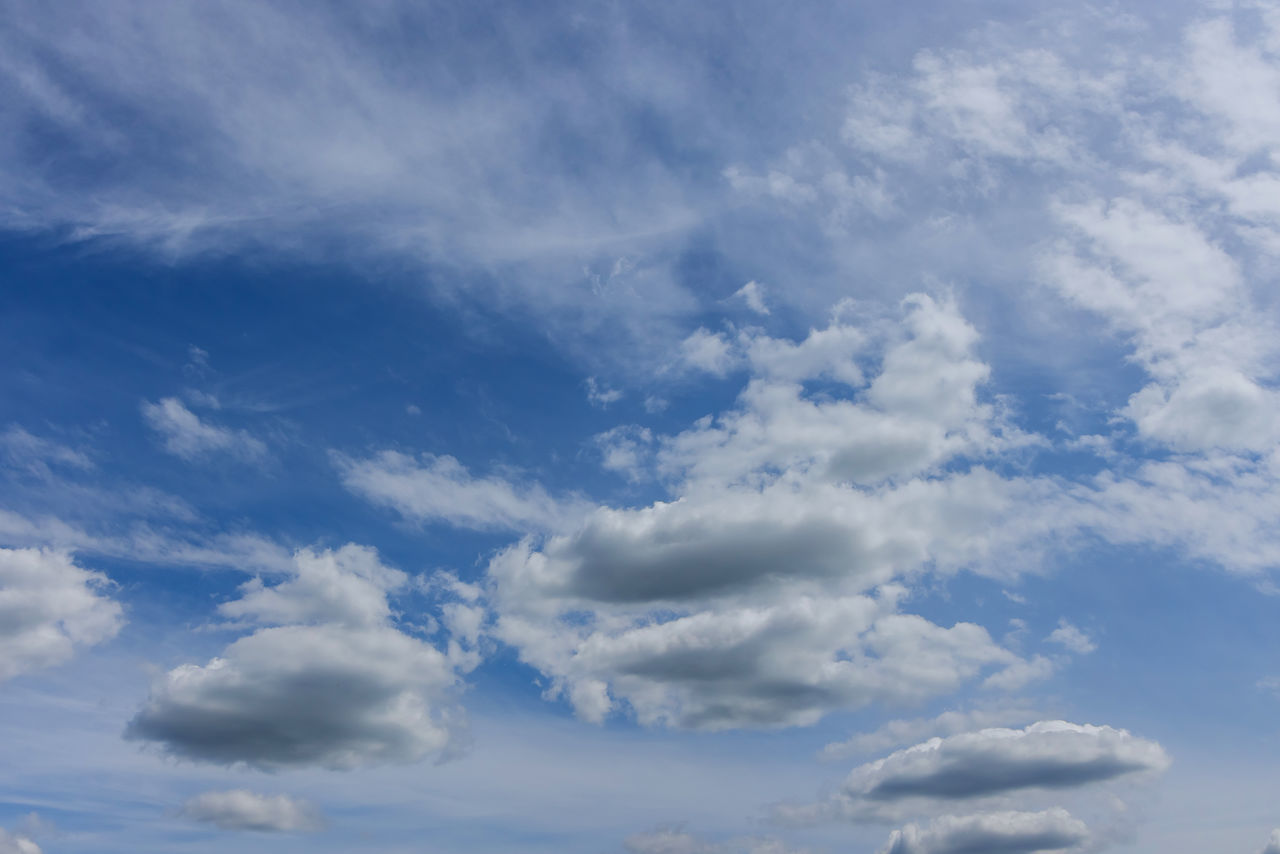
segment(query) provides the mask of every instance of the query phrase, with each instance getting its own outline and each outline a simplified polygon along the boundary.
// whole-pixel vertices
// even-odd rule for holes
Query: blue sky
[[[0,853],[298,851],[724,854],[1280,851],[1274,775],[1279,745],[1280,303],[1280,6],[1270,2],[801,4],[387,3],[5,3],[0,28],[0,580]]]

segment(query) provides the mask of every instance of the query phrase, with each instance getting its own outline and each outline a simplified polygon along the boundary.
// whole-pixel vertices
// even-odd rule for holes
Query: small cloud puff
[[[225,791],[212,791],[203,793],[186,801],[180,811],[181,815],[194,821],[209,823],[225,830],[242,830],[266,832],[288,832],[321,830],[324,826],[323,817],[314,807],[305,801],[284,794],[272,795],[260,794],[241,789]]]
[[[733,295],[743,299],[747,307],[756,314],[766,316],[771,313],[763,299],[763,288],[757,281],[751,280],[744,285]]]
[[[1059,644],[1072,652],[1079,654],[1089,654],[1097,649],[1096,643],[1084,632],[1064,618],[1061,618],[1058,627],[1045,639],[1050,642]]]

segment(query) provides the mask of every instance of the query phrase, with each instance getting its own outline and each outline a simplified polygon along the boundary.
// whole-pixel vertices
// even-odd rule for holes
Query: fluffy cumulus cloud
[[[11,678],[21,673],[62,663],[71,657],[76,649],[93,645],[115,636],[123,623],[123,608],[103,592],[109,583],[104,575],[78,567],[68,553],[54,550],[0,548],[0,680]]]
[[[1280,828],[1272,832],[1267,844],[1258,854],[1280,854]]]
[[[1037,812],[998,812],[965,816],[943,816],[924,826],[909,824],[893,833],[880,854],[1028,854],[1066,851],[1076,849],[1089,839],[1087,825],[1060,808]]]
[[[1010,688],[1048,672],[996,644],[984,628],[967,622],[945,627],[899,610],[905,591],[895,583],[929,569],[945,573],[967,567],[999,574],[1010,570],[993,556],[1017,547],[999,522],[1049,486],[1038,481],[1003,476],[981,465],[986,457],[1027,444],[1027,437],[1008,427],[998,406],[980,399],[988,368],[974,354],[978,335],[951,302],[917,294],[904,303],[901,322],[863,328],[839,320],[796,343],[747,332],[734,346],[752,372],[735,408],[670,437],[641,434],[657,450],[620,461],[633,476],[646,459],[673,498],[637,508],[597,507],[575,526],[541,538],[527,537],[489,563],[490,603],[497,613],[496,633],[553,680],[551,694],[565,694],[581,717],[599,721],[624,701],[641,722],[703,728],[808,724],[828,710],[880,701],[907,702],[954,690],[984,670],[998,669],[993,686]],[[862,361],[877,363],[879,373],[867,379]]]
[[[184,816],[194,821],[212,824],[221,829],[272,832],[312,831],[321,829],[324,825],[323,817],[311,804],[284,794],[266,795],[242,789],[205,792],[186,801],[179,812]]]
[[[978,231],[1004,234],[1009,210],[1020,210],[1027,225],[1023,270],[1049,290],[1040,293],[1097,319],[1099,333],[1125,349],[1142,376],[1119,394],[1120,406],[1090,415],[1108,427],[1099,435],[1077,437],[1077,449],[1095,448],[1107,459],[1105,473],[1083,481],[1058,516],[1063,528],[1088,529],[1114,543],[1174,547],[1233,571],[1258,573],[1280,564],[1280,540],[1269,521],[1277,511],[1280,426],[1280,346],[1271,288],[1280,229],[1273,119],[1250,104],[1273,102],[1280,88],[1279,17],[1267,3],[1239,3],[1188,21],[1180,40],[1152,54],[1139,50],[1141,24],[1092,11],[1045,20],[1043,31],[1019,47],[995,31],[976,35],[963,48],[920,51],[907,74],[871,77],[855,85],[839,148],[823,147],[822,181],[811,176],[814,146],[800,146],[774,168],[772,182],[828,222],[841,203],[828,190],[833,175],[891,182],[905,217],[923,206],[945,212],[906,231],[926,255],[931,244],[952,257],[960,222],[978,222]],[[1080,358],[1072,325],[1048,323],[1042,333],[1059,336],[1068,361]],[[1095,40],[1121,49],[1079,49]],[[854,239],[846,222],[840,239]]]
[[[267,450],[265,443],[243,430],[235,430],[207,422],[176,398],[165,398],[156,403],[146,402],[142,403],[142,413],[146,421],[161,437],[166,451],[187,460],[193,460],[215,454],[223,453],[247,461],[257,460],[266,456]]]
[[[781,808],[781,815],[796,822],[822,818],[881,819],[908,812],[930,812],[944,805],[971,802],[1025,792],[1073,790],[1131,775],[1159,773],[1171,764],[1161,745],[1108,726],[1081,725],[1060,721],[1042,721],[1021,729],[991,728],[927,741],[855,768],[835,794],[825,801],[811,806]]]
[[[408,762],[449,753],[455,747],[461,721],[452,699],[459,670],[475,665],[475,657],[455,640],[445,652],[395,626],[386,597],[406,584],[406,575],[382,565],[373,549],[349,545],[335,551],[298,551],[292,576],[269,587],[256,579],[243,585],[241,597],[220,606],[224,616],[260,627],[230,644],[220,656],[203,665],[187,663],[168,672],[154,684],[150,698],[129,724],[127,737],[157,742],[174,756],[223,764],[241,763],[266,769],[308,765],[345,768],[388,762]]]

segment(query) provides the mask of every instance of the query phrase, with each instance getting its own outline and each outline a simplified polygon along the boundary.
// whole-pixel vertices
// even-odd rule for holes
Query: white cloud
[[[706,729],[811,724],[827,711],[880,701],[903,703],[954,690],[985,666],[1009,661],[1014,656],[993,643],[981,626],[962,623],[946,629],[913,615],[894,614],[883,600],[856,597],[794,597],[778,604],[736,608],[725,606],[658,621],[633,622],[600,612],[591,627],[578,632],[507,611],[501,614],[495,633],[520,649],[522,658],[555,678],[555,693],[565,692],[581,718],[598,722],[615,707],[609,691],[627,701],[641,723]]]
[[[0,854],[42,854],[42,849],[32,840],[25,836],[0,829]]]
[[[429,755],[444,756],[456,749],[462,718],[453,701],[458,671],[475,665],[474,655],[453,641],[447,654],[391,625],[386,595],[406,582],[402,573],[380,565],[373,550],[349,545],[335,552],[298,552],[293,577],[269,588],[256,581],[242,588],[242,597],[220,606],[221,613],[265,625],[229,645],[220,656],[203,665],[184,664],[155,681],[150,698],[128,726],[127,737],[158,742],[172,755],[222,764],[242,763],[266,769],[313,765],[340,769],[390,762],[413,762]]]
[[[186,528],[176,529],[171,525],[135,524],[122,533],[119,525],[110,525],[106,531],[91,530],[50,515],[25,515],[0,509],[0,534],[9,543],[124,558],[133,561],[173,566],[224,567],[244,571],[289,572],[293,562],[290,551],[279,543],[254,533],[224,532],[203,536]]]
[[[673,261],[690,230],[705,222],[715,172],[699,181],[635,135],[636,108],[681,128],[696,122],[723,140],[729,132],[707,117],[708,104],[727,111],[708,75],[704,51],[683,47],[681,59],[636,39],[632,23],[590,9],[566,22],[516,9],[482,62],[468,49],[470,24],[397,3],[362,11],[363,26],[353,28],[343,12],[299,15],[288,7],[239,3],[218,9],[179,6],[158,17],[145,4],[126,3],[109,16],[93,5],[16,12],[0,46],[0,74],[13,95],[0,111],[4,161],[0,183],[15,200],[3,213],[7,228],[56,230],[75,239],[128,240],[168,257],[268,243],[275,249],[315,257],[333,234],[368,254],[477,275],[430,276],[439,291],[464,278],[486,289],[485,302],[538,315],[563,329],[607,322],[621,339],[654,334],[657,320],[697,310],[696,300],[679,281]],[[71,205],[70,178],[30,155],[33,127],[44,122],[64,155],[76,160],[110,148],[122,174],[80,171],[81,201]],[[566,74],[565,58],[535,49],[554,34],[603,46],[576,56],[583,73]],[[384,27],[407,27],[421,45],[393,60],[373,34]],[[137,142],[136,128],[101,105],[122,104],[162,142],[163,156]],[[570,154],[571,140],[590,138],[600,143],[590,162]],[[655,8],[646,14],[659,27],[673,14]],[[100,34],[90,44],[80,38],[85,29]]]
[[[186,801],[181,809],[182,816],[195,821],[213,824],[221,829],[272,832],[312,831],[322,829],[325,823],[319,812],[307,802],[284,794],[266,795],[241,789],[205,792]]]
[[[1077,849],[1089,839],[1089,832],[1085,824],[1060,808],[1037,812],[1000,812],[963,816],[946,816],[936,819],[925,827],[910,824],[894,832],[880,854],[976,854],[980,852],[999,852],[1003,854],[1036,854]]]
[[[165,398],[157,403],[143,402],[141,411],[149,425],[163,437],[165,450],[186,460],[193,460],[215,453],[226,453],[247,461],[259,460],[266,456],[267,450],[265,443],[243,430],[236,430],[208,423],[192,412],[178,398]]]
[[[1096,650],[1096,644],[1087,634],[1071,623],[1065,618],[1060,618],[1058,627],[1045,639],[1050,642],[1059,644],[1069,650],[1078,654],[1087,654]]]
[[[81,470],[93,469],[94,465],[89,456],[83,452],[44,438],[33,435],[17,425],[12,425],[0,435],[0,448],[9,466],[43,477],[51,477],[50,464],[59,465]]]
[[[108,583],[106,576],[77,567],[68,553],[45,549],[18,549],[0,548],[0,681],[25,672],[58,664],[70,659],[76,649],[94,645],[114,637],[124,622],[121,606],[101,593]]]
[[[1258,854],[1280,854],[1280,829],[1272,831],[1267,844]]]
[[[459,527],[479,529],[545,529],[555,527],[575,512],[574,502],[557,501],[538,484],[518,485],[499,476],[475,477],[454,456],[425,454],[417,458],[395,451],[383,451],[370,458],[356,459],[334,452],[331,457],[347,489],[377,504],[392,508],[408,519],[420,522],[445,522]]]
[[[748,308],[753,312],[759,315],[767,316],[771,313],[764,299],[764,287],[757,282],[753,280],[743,285],[733,296],[741,297]]]
[[[735,364],[735,356],[730,342],[722,333],[713,333],[701,326],[682,342],[680,350],[681,362],[687,367],[720,377],[724,377]]]
[[[823,759],[835,759],[881,751],[888,748],[919,741],[935,735],[951,735],[972,730],[1034,721],[1041,716],[1029,707],[1014,707],[977,708],[969,711],[950,710],[930,719],[891,720],[872,732],[858,734],[843,742],[825,745],[820,754]]]
[[[1272,676],[1268,676],[1260,679],[1255,683],[1255,687],[1259,690],[1274,694],[1280,698],[1280,677]]]
[[[649,429],[635,425],[622,425],[592,437],[601,454],[601,464],[605,469],[617,472],[632,480],[643,480],[652,466],[654,436]]]
[[[838,818],[857,820],[889,818],[904,812],[932,812],[949,803],[978,802],[1016,792],[1070,790],[1110,781],[1127,775],[1163,772],[1171,762],[1159,744],[1108,726],[1079,725],[1062,721],[1041,721],[1020,730],[996,728],[932,739],[855,768],[835,794],[825,801],[809,806],[780,808],[781,817],[797,821]]]
[[[586,383],[588,395],[588,401],[594,406],[604,409],[623,398],[623,393],[616,389],[605,386],[594,377],[588,377]]]
[[[1204,10],[1172,45],[1139,45],[1120,19],[1092,10],[1046,19],[1044,30],[1018,30],[1030,48],[995,29],[975,34],[964,50],[921,51],[907,76],[872,78],[856,86],[843,135],[853,155],[836,163],[884,171],[907,211],[941,207],[936,227],[904,231],[915,244],[955,248],[946,237],[955,226],[1004,233],[1011,215],[1024,218],[1031,274],[1069,304],[1093,314],[1145,376],[1121,392],[1126,401],[1111,413],[1115,436],[1090,437],[1107,470],[1049,512],[1059,533],[1086,530],[1113,543],[1154,545],[1246,574],[1276,567],[1280,546],[1273,524],[1280,473],[1275,448],[1280,436],[1280,329],[1270,285],[1280,238],[1280,179],[1265,140],[1274,139],[1275,117],[1250,105],[1273,101],[1280,90],[1280,65],[1276,60],[1280,18],[1264,5],[1233,13]],[[1062,374],[1089,362],[1072,324],[1041,323],[1040,332],[1064,338],[1035,350],[1062,354]],[[958,278],[988,277],[1004,263],[987,256],[951,274]],[[1020,303],[1027,322],[1054,310],[1030,299]],[[1114,371],[1106,383],[1130,382]],[[1142,442],[1128,445],[1130,429]]]
[[[269,587],[258,577],[240,587],[240,598],[221,604],[218,612],[233,619],[249,620],[259,624],[339,624],[355,628],[374,627],[387,622],[392,617],[387,595],[405,586],[408,578],[403,572],[382,565],[375,549],[349,544],[336,551],[301,550],[294,555],[292,576]]]
[[[1056,668],[1055,662],[1041,655],[1037,655],[1027,660],[1019,659],[1012,662],[1002,670],[987,677],[983,683],[983,687],[1004,691],[1017,691],[1031,683],[1049,678],[1054,672]]]
[[[990,667],[1002,668],[997,683],[1010,688],[1046,671],[1040,659],[1027,663],[992,641],[984,628],[964,622],[948,628],[899,611],[902,590],[882,585],[930,569],[945,573],[968,567],[999,573],[989,556],[1011,545],[993,533],[1035,530],[998,522],[1046,487],[1035,482],[1002,478],[976,464],[947,472],[949,462],[974,458],[1023,441],[977,393],[988,369],[971,354],[978,336],[951,304],[920,295],[905,301],[903,327],[888,330],[880,343],[878,375],[867,381],[854,359],[868,350],[865,333],[834,323],[794,345],[754,335],[748,348],[755,371],[733,409],[674,436],[658,438],[658,472],[670,482],[674,498],[638,508],[597,507],[573,527],[516,543],[489,562],[496,634],[552,680],[550,693],[566,695],[581,717],[597,721],[624,702],[641,722],[703,728],[808,724],[829,710],[880,701],[909,702],[954,689]],[[820,377],[839,378],[851,387],[848,397],[809,396],[802,381]]]

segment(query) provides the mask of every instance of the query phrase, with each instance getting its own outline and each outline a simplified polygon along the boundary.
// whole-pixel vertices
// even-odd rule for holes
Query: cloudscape
[[[0,757],[0,854],[267,852],[690,854],[1271,854],[1280,848],[1280,3],[1267,0],[1030,3],[498,2],[0,2]]]

